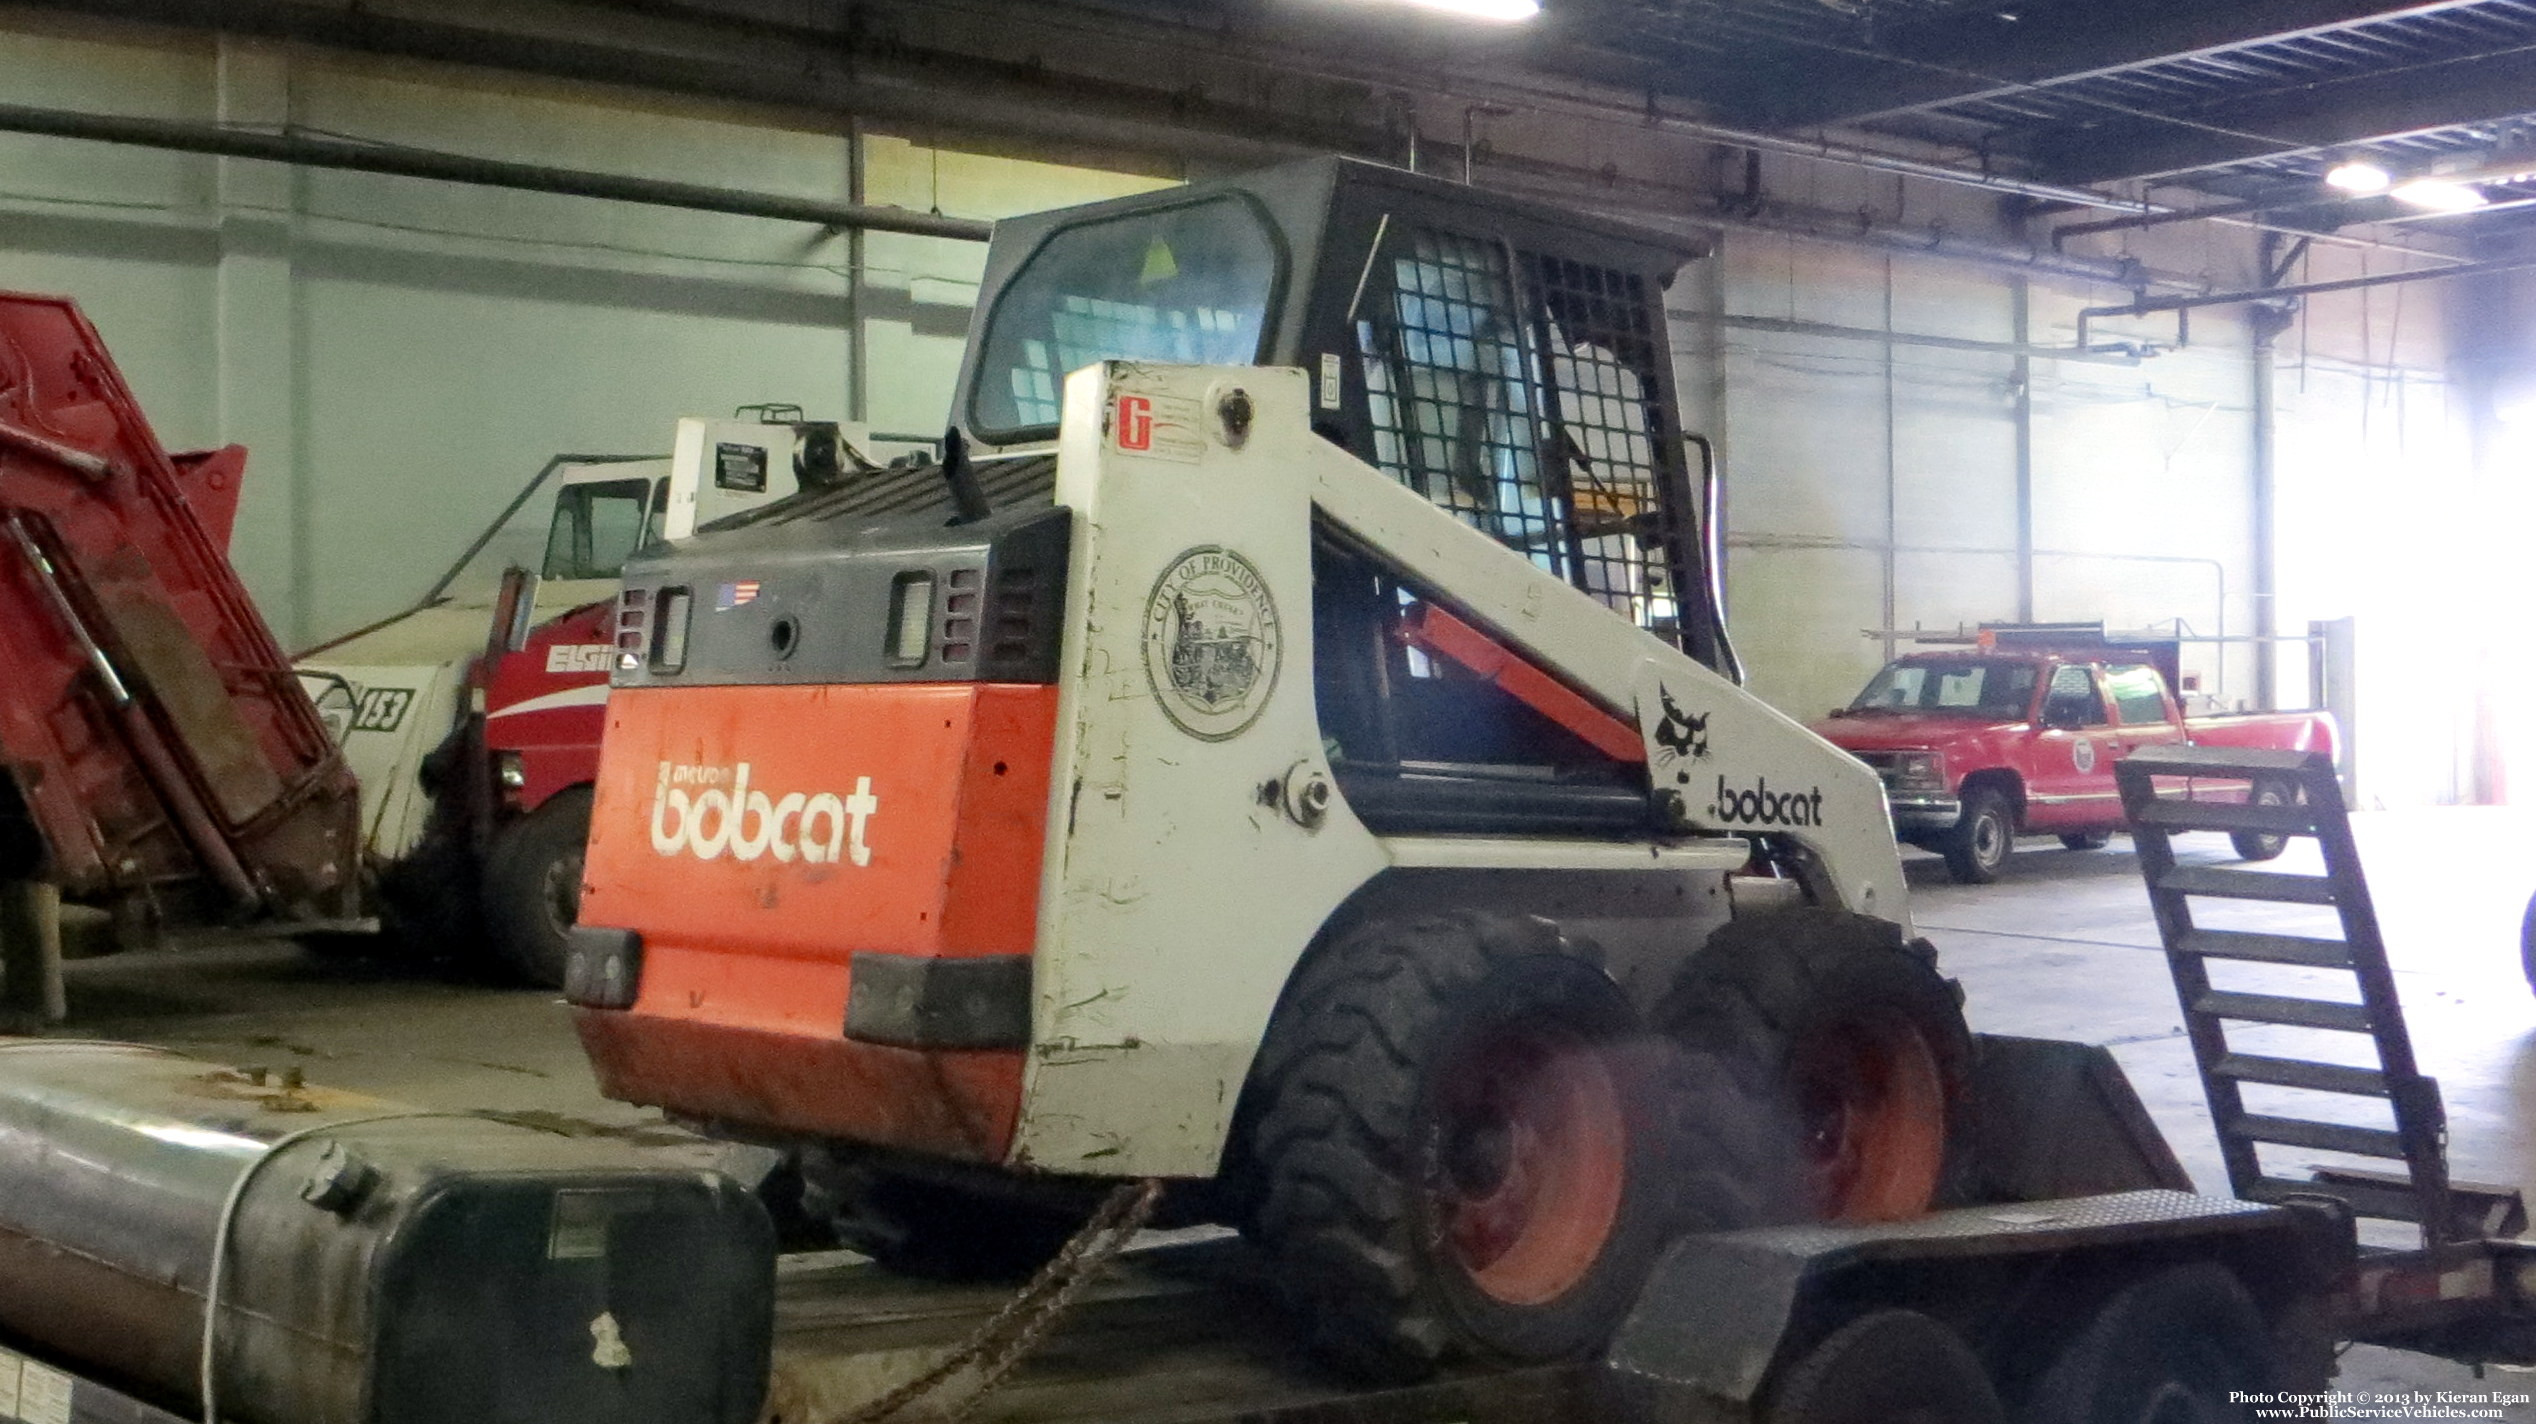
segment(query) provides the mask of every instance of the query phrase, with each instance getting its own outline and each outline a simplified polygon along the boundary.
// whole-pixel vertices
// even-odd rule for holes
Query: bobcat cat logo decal
[[[1695,717],[1685,713],[1672,698],[1669,689],[1658,686],[1663,715],[1654,732],[1655,739],[1661,747],[1678,758],[1705,759],[1708,754],[1707,725],[1710,715],[1704,714]],[[1677,773],[1681,781],[1688,783],[1687,770]]]

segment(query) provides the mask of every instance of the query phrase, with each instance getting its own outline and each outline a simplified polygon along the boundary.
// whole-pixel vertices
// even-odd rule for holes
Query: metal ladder
[[[2418,1070],[2334,767],[2324,754],[2179,745],[2143,748],[2119,762],[2114,770],[2234,1194],[2252,1202],[2328,1196],[2344,1202],[2355,1216],[2419,1223],[2425,1244],[2435,1246],[2502,1229],[2515,1201],[2495,1201],[2487,1188],[2451,1189],[2445,1158],[2445,1114],[2437,1082]],[[2171,837],[2187,831],[2247,832],[2313,837],[2323,850],[2323,876],[2177,864]],[[2238,1052],[2227,1040],[2230,1022],[2366,1035],[2375,1047],[2376,1068]],[[2193,920],[2196,898],[2332,906],[2339,916],[2341,938],[2201,928]],[[2215,989],[2207,969],[2209,960],[2244,961],[2342,971],[2356,981],[2358,1002]],[[2241,1089],[2251,1083],[2386,1100],[2392,1108],[2394,1130],[2247,1111]],[[2264,1173],[2257,1144],[2331,1151],[2401,1163],[2400,1173],[2327,1168],[2306,1182]],[[2284,794],[2284,804],[2254,803],[2268,789]]]

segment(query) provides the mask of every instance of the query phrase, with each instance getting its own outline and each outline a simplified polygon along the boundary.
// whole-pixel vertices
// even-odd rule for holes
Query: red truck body
[[[173,457],[159,443],[96,332],[66,298],[0,294],[0,876],[46,879],[70,895],[240,921],[333,922],[357,914],[359,843],[356,788],[317,714],[221,550],[244,461],[240,449]]]
[[[2118,760],[2141,747],[2185,744],[2340,753],[2331,715],[2304,711],[2185,717],[2170,688],[2171,659],[2128,648],[2047,649],[1986,647],[1910,654],[1888,665],[1851,706],[1814,725],[1814,730],[1879,771],[1900,839],[1945,854],[1958,879],[1979,883],[1994,877],[2017,833],[2052,833],[2077,848],[2126,827],[2112,768]],[[2262,796],[2266,788],[2248,787],[2238,794]]]

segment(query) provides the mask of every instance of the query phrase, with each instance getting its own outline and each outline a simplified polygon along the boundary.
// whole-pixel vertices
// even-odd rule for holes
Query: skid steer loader
[[[1798,1216],[1893,1219],[1930,1205],[1970,1047],[1954,1000],[1905,922],[1903,878],[1874,774],[1740,689],[1714,589],[1705,446],[1679,429],[1661,292],[1696,249],[1680,240],[1378,167],[1332,160],[1004,223],[996,232],[943,458],[804,495],[629,561],[567,998],[605,1091],[732,1135],[792,1146],[848,1242],[909,1270],[985,1275],[1046,1257],[1118,1180],[1169,1179],[1177,1216],[1239,1224],[1327,1349],[1376,1373],[1413,1374],[1448,1358],[1546,1360],[1599,1347],[1669,1232]]]

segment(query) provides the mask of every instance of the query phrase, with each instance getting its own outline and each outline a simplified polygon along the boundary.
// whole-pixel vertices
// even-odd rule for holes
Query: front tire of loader
[[[1667,1230],[1684,1166],[1711,1165],[1675,1145],[1636,1014],[1586,946],[1541,918],[1466,912],[1368,923],[1330,944],[1305,966],[1265,1038],[1244,1114],[1251,1207],[1246,1227],[1269,1258],[1273,1277],[1325,1356],[1376,1379],[1414,1379],[1448,1358],[1533,1362],[1580,1357],[1604,1345],[1628,1308]]]
[[[1871,916],[1807,907],[1737,918],[1715,932],[1682,969],[1657,1014],[1658,1025],[1687,1048],[1732,1066],[1748,1099],[1784,1101],[1791,1116],[1805,1176],[1799,1200],[1815,1219],[1852,1222],[1898,1221],[1920,1215],[1933,1205],[1946,1173],[1969,1080],[1972,1044],[1953,986],[1939,975],[1924,941],[1905,942],[1899,926]]]
[[[593,798],[591,787],[574,787],[555,794],[535,811],[497,831],[487,855],[482,877],[483,911],[495,947],[505,965],[526,982],[550,989],[563,985],[569,933],[577,915]]]

